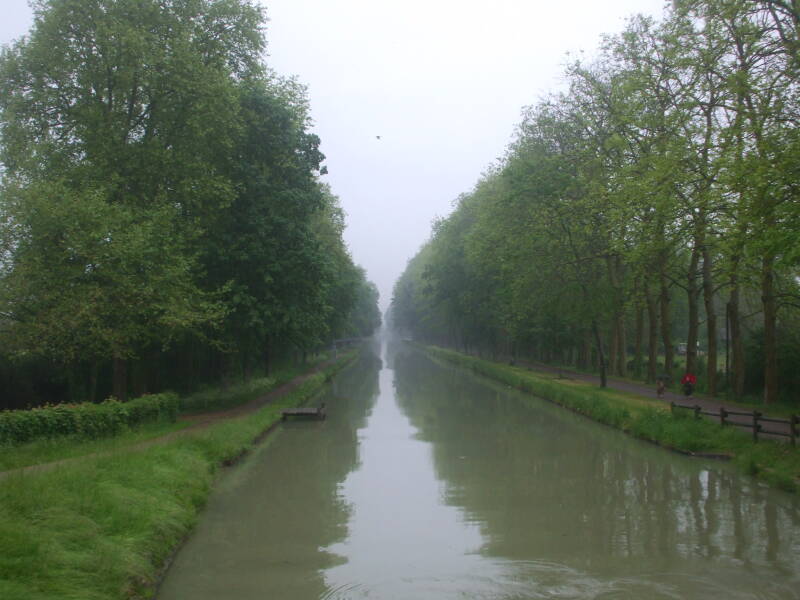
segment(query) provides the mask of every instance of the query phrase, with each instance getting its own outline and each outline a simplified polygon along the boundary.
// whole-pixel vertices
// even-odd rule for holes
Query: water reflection
[[[552,405],[435,362],[406,345],[388,345],[383,365],[374,355],[338,376],[328,394],[329,417],[326,422],[289,424],[223,480],[191,541],[179,554],[159,598],[307,599],[586,598],[800,598],[798,501],[793,497],[769,490],[719,463],[701,463],[639,442]]]
[[[713,590],[725,590],[726,597],[798,597],[798,504],[795,498],[768,489],[718,464],[702,464],[631,439],[556,407],[435,362],[416,352],[404,352],[395,358],[395,382],[399,406],[419,433],[419,438],[432,443],[433,464],[438,478],[445,483],[445,502],[464,509],[467,522],[479,524],[484,538],[481,555],[513,561],[546,561],[600,580],[620,593],[629,585],[650,587],[648,594],[681,597],[709,597]],[[581,580],[572,574],[569,582]]]
[[[360,358],[360,363],[341,373],[323,398],[329,408],[329,418],[322,422],[298,422],[285,424],[240,465],[231,470],[220,482],[192,537],[178,555],[159,591],[159,599],[191,600],[320,598],[328,592],[321,572],[344,559],[321,549],[347,535],[347,525],[351,509],[338,490],[347,473],[357,468],[360,462],[357,433],[364,425],[377,396],[380,359],[369,354]]]

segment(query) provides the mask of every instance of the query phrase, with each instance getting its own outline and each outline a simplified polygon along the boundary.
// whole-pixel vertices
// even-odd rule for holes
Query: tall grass
[[[0,472],[20,468],[98,453],[114,452],[123,448],[185,428],[190,424],[184,420],[176,422],[162,422],[150,423],[114,436],[95,440],[88,440],[78,437],[41,438],[21,445],[0,445]]]

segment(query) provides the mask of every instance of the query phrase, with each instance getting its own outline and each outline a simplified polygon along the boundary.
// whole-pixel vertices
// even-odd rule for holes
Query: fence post
[[[694,405],[694,407],[693,407],[695,419],[699,419],[701,418],[700,415],[701,407],[698,405]]]
[[[727,412],[724,407],[720,407],[720,415],[719,413],[720,419],[720,425],[723,426],[727,423],[726,422]]]
[[[796,414],[792,414],[789,419],[790,423],[790,439],[792,446],[796,446],[796,439],[798,434],[797,431],[797,426],[800,421],[800,417]]]
[[[757,420],[761,417],[761,413],[757,411],[753,411],[753,438],[754,442],[758,442],[758,433],[761,427]]]

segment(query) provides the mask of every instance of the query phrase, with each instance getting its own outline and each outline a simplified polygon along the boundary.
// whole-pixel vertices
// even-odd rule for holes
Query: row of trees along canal
[[[3,409],[62,399],[98,399],[112,392],[118,397],[264,370],[275,360],[312,351],[333,337],[367,335],[380,323],[376,288],[352,261],[342,239],[344,217],[337,200],[317,176],[324,171],[318,138],[311,131],[305,90],[293,80],[276,76],[263,63],[265,14],[253,0],[46,0],[36,5],[36,22],[27,37],[4,49],[0,61],[0,108],[2,175],[0,210],[0,380]]]
[[[704,0],[675,2],[663,21],[632,17],[623,33],[606,39],[592,64],[574,63],[565,70],[567,90],[527,108],[506,156],[483,176],[473,191],[460,197],[454,213],[435,224],[432,238],[410,262],[394,290],[392,313],[396,327],[420,338],[475,351],[523,355],[600,370],[654,380],[661,372],[680,377],[675,348],[679,341],[686,342],[686,369],[699,374],[701,387],[715,395],[725,386],[736,397],[762,390],[767,403],[800,390],[797,363],[800,352],[798,268],[800,253],[800,13],[796,3],[777,0]]]

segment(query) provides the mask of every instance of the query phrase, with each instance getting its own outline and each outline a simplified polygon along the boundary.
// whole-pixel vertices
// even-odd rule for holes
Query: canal
[[[338,375],[322,399],[328,407],[327,421],[286,423],[221,479],[192,537],[177,556],[158,593],[159,600],[384,599],[481,599],[578,598],[619,599],[800,598],[800,502],[793,496],[767,488],[724,464],[687,458],[635,440],[558,407],[433,360],[407,344],[390,342],[363,354],[359,361]]]

